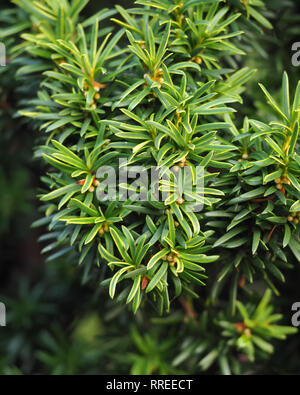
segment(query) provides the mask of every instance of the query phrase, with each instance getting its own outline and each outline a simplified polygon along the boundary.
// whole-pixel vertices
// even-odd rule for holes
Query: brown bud
[[[239,323],[234,323],[234,327],[235,327],[238,333],[243,333],[246,328],[246,326],[244,322],[237,322]]]
[[[283,177],[282,179],[282,183],[287,184],[289,184],[291,182],[287,179],[289,178]]]
[[[145,276],[144,275],[142,281],[141,285],[141,289],[144,290],[147,286],[149,282],[149,279]]]
[[[107,86],[104,84],[102,84],[95,81],[93,81],[93,88],[98,92],[101,90],[99,89],[103,89]]]
[[[104,235],[104,229],[101,227],[99,230],[99,235],[102,236]]]
[[[108,232],[109,231],[109,227],[107,223],[106,223],[103,228],[105,232]]]
[[[177,202],[179,205],[184,203],[184,199],[181,197],[177,199]]]

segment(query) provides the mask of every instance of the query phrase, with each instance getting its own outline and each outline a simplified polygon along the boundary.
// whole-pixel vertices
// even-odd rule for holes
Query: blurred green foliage
[[[292,336],[283,342],[275,342],[273,355],[268,357],[269,345],[260,343],[255,349],[243,331],[244,310],[241,304],[233,320],[224,314],[225,306],[219,306],[219,311],[208,309],[204,315],[198,304],[188,300],[183,309],[178,301],[175,310],[169,317],[158,318],[154,313],[147,315],[138,311],[133,327],[131,313],[123,306],[109,299],[106,291],[99,288],[94,292],[95,284],[102,279],[88,281],[92,276],[86,275],[84,283],[80,282],[84,269],[70,264],[68,259],[60,259],[45,265],[42,258],[37,259],[36,233],[29,231],[30,222],[39,217],[33,198],[39,183],[40,168],[32,159],[32,148],[37,136],[33,127],[16,116],[17,107],[26,101],[26,90],[13,78],[19,63],[12,61],[7,68],[0,69],[0,278],[0,300],[6,303],[8,314],[6,328],[0,328],[0,374],[35,374],[39,373],[56,374],[163,374],[198,373],[202,370],[213,374],[228,373],[228,367],[222,358],[222,350],[229,348],[234,373],[258,373],[299,374],[300,365],[296,351],[300,346],[299,336]],[[257,69],[257,73],[247,85],[247,101],[238,107],[242,117],[245,113],[258,115],[260,119],[267,118],[269,113],[263,95],[257,88],[258,81],[272,88],[272,92],[279,91],[283,70],[288,70],[291,86],[295,86],[300,76],[300,69],[291,65],[291,44],[300,40],[300,15],[296,2],[287,0],[266,0],[266,14],[274,27],[273,31],[263,35],[258,31],[252,38],[253,48],[248,46],[246,64]],[[285,287],[277,301],[276,310],[283,312],[285,324],[289,325],[291,303],[300,298],[298,283],[300,272],[298,267],[285,279],[289,286]],[[13,7],[11,13],[0,12],[0,23],[12,23],[13,19],[27,21],[20,10],[16,13]],[[241,324],[241,336],[232,344],[227,344],[227,336],[237,322]],[[115,4],[131,7],[133,2],[125,1],[101,1],[101,7],[111,7]],[[99,1],[90,1],[86,12],[90,16],[99,10]],[[254,351],[263,357],[257,365],[250,362]],[[250,310],[257,307],[259,300],[250,296]],[[15,41],[11,38],[7,47],[15,46]],[[37,82],[34,80],[31,90],[37,90]],[[262,296],[263,287],[258,290]]]

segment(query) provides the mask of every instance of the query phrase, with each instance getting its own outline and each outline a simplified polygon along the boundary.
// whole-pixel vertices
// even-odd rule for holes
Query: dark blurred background
[[[128,373],[135,358],[121,356],[123,351],[136,350],[131,337],[113,338],[114,328],[109,324],[113,320],[118,319],[118,330],[124,326],[124,333],[128,333],[128,322],[119,317],[120,310],[113,306],[105,311],[101,311],[101,300],[104,296],[103,291],[92,283],[81,284],[81,268],[71,265],[65,266],[63,258],[45,263],[45,256],[41,254],[43,243],[37,241],[43,232],[38,228],[32,228],[31,224],[43,216],[39,212],[39,203],[35,196],[40,184],[41,164],[33,159],[33,147],[38,135],[38,128],[33,130],[26,120],[16,116],[16,103],[20,102],[23,92],[14,76],[15,68],[0,69],[0,301],[6,302],[8,327],[0,329],[0,374],[11,373],[106,373]],[[252,82],[248,83],[245,103],[241,111],[263,120],[267,110],[256,82],[261,81],[274,92],[278,91],[283,70],[288,70],[293,86],[300,77],[300,67],[296,68],[291,65],[291,47],[293,42],[300,41],[300,19],[297,8],[297,2],[273,0],[266,3],[275,30],[262,37],[257,34],[256,38],[264,49],[264,53],[259,53],[251,47],[245,61],[247,66],[258,68],[258,72]],[[124,0],[92,0],[85,11],[87,16],[91,15],[101,8],[112,7],[117,3],[130,8],[134,1]],[[300,346],[293,340],[278,351],[272,363],[277,366],[277,370],[289,368],[280,366],[278,355]],[[291,274],[289,289],[292,296],[298,287],[296,279]],[[10,4],[0,4],[0,23],[1,21],[1,10]],[[294,363],[292,356],[290,360],[291,370]],[[118,350],[118,355],[114,356],[114,350]]]

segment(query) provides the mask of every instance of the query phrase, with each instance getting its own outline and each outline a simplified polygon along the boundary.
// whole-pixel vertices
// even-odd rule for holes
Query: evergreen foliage
[[[261,37],[274,29],[270,21],[280,6],[266,7],[263,1],[173,0],[139,0],[130,8],[104,9],[87,18],[83,12],[89,0],[13,0],[15,7],[0,15],[7,27],[0,30],[0,40],[11,38],[9,72],[16,73],[22,95],[18,100],[19,116],[37,135],[34,155],[42,167],[42,186],[39,192],[41,217],[34,224],[48,232],[40,237],[48,262],[59,261],[67,265],[81,265],[73,271],[93,296],[91,312],[103,301],[101,313],[115,328],[108,332],[93,314],[88,324],[91,332],[95,323],[100,338],[87,345],[87,341],[69,344],[58,325],[51,334],[41,329],[40,342],[44,348],[36,356],[51,373],[94,372],[94,366],[109,357],[111,364],[104,373],[165,374],[211,372],[225,374],[243,374],[271,357],[276,339],[284,340],[297,329],[277,323],[284,317],[277,313],[277,302],[289,287],[286,277],[292,272],[297,272],[300,259],[299,229],[300,209],[300,181],[299,130],[300,84],[289,83],[288,72],[281,72],[281,89],[260,84],[253,87],[248,81],[258,77],[246,55],[252,51],[265,55],[267,50]],[[96,175],[99,166],[110,165],[120,172],[120,160],[127,165],[141,165],[149,169],[158,166],[175,167],[175,172],[168,182],[156,186],[162,192],[169,188],[172,192],[162,202],[148,201],[122,200],[121,191],[133,189],[125,183],[113,202],[99,201],[96,190],[102,186]],[[185,167],[191,171],[194,186],[189,196],[204,206],[200,212],[190,211],[190,203],[178,196],[177,191]],[[197,166],[203,166],[204,197],[196,190]],[[249,107],[249,103],[260,91],[262,100],[255,102],[258,112]],[[83,336],[79,325],[72,336]],[[68,367],[68,355],[75,364]],[[127,322],[136,322],[129,331]]]

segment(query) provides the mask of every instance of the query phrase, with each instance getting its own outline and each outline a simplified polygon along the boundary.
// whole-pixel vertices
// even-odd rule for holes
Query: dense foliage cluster
[[[247,53],[252,50],[264,55],[263,43],[259,44],[257,38],[273,28],[263,2],[259,0],[240,1],[198,0],[138,0],[132,8],[104,9],[85,19],[83,10],[88,1],[76,0],[14,0],[15,7],[1,17],[8,27],[1,30],[0,39],[11,37],[9,69],[16,74],[24,92],[18,102],[20,118],[38,132],[35,157],[44,161],[40,196],[42,217],[34,225],[47,227],[47,233],[40,238],[49,262],[58,260],[81,265],[83,282],[90,282],[97,295],[106,300],[103,312],[117,316],[120,311],[140,326],[144,317],[151,316],[154,329],[143,335],[134,326],[122,346],[134,341],[140,354],[131,353],[129,360],[132,373],[172,373],[206,371],[215,365],[222,374],[243,373],[243,354],[246,368],[273,353],[272,339],[284,339],[297,329],[276,323],[283,317],[274,311],[270,295],[278,295],[286,276],[300,261],[299,227],[300,213],[300,182],[299,129],[300,83],[291,88],[287,72],[283,72],[280,93],[260,84],[264,102],[258,102],[258,111],[248,110],[243,101],[248,100],[246,86],[256,72],[247,61]],[[123,166],[165,167],[175,169],[171,177],[155,186],[159,192],[171,191],[163,201],[154,201],[150,189],[147,201],[135,201],[130,194],[124,201],[123,194],[137,187],[129,182],[122,185],[113,201],[100,201],[96,194],[104,180],[97,178],[98,167],[108,165],[121,172]],[[39,359],[53,368],[53,372],[63,372],[65,365],[57,361],[60,349],[50,335],[42,335],[54,355],[39,352]],[[204,207],[200,212],[192,212],[190,203],[178,195],[183,173],[188,168],[194,185],[188,196]],[[97,351],[86,355],[88,364],[111,356],[110,348],[99,341]],[[170,331],[169,337],[162,342],[164,327]],[[74,350],[75,359],[84,352],[84,348]],[[201,178],[203,194],[195,187]],[[197,172],[199,165],[205,170],[200,176]],[[259,86],[252,89],[259,96]],[[107,301],[107,293],[115,302]]]

